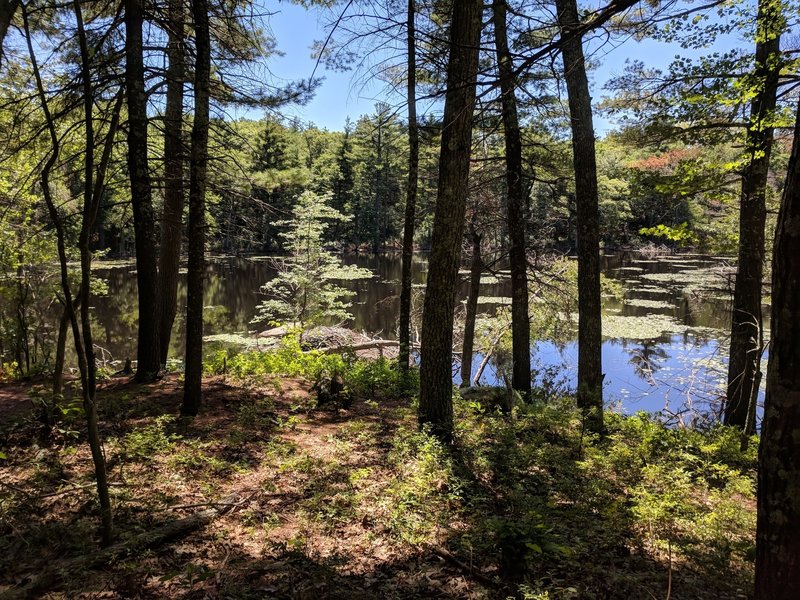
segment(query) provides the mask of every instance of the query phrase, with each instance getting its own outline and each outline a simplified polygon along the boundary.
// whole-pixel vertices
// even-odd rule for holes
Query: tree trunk
[[[66,343],[70,325],[70,311],[65,305],[59,323],[59,327],[57,340],[52,389],[52,393],[55,398],[63,393],[63,373],[65,361]],[[73,302],[72,312],[77,311],[81,301],[81,293],[80,289]]]
[[[194,0],[192,7],[196,36],[195,95],[195,111],[191,137],[188,243],[188,267],[184,396],[180,413],[187,415],[197,415],[201,402],[203,325],[203,283],[205,267],[204,255],[205,245],[205,196],[208,147],[210,72],[210,38],[208,8],[208,0]]]
[[[585,412],[587,428],[599,433],[603,426],[601,306],[599,244],[599,215],[595,144],[591,99],[586,72],[581,36],[577,36],[564,43],[562,50],[572,132],[573,162],[575,174],[578,270],[579,354],[577,404]],[[555,0],[562,38],[580,26],[576,0]]]
[[[467,301],[464,334],[462,348],[461,379],[460,388],[469,387],[471,379],[475,325],[480,287],[480,281],[483,268],[481,253],[482,236],[478,234],[473,225],[471,225],[472,251],[469,292]]]
[[[740,427],[747,437],[755,430],[755,408],[761,376],[760,363],[763,347],[762,315],[761,311],[763,267],[765,256],[766,191],[770,156],[773,142],[773,128],[770,124],[775,107],[780,67],[780,37],[784,22],[780,12],[780,6],[768,0],[760,0],[757,19],[759,35],[755,53],[755,79],[761,83],[751,105],[751,112],[745,145],[749,160],[743,171],[740,205],[738,265],[734,291],[726,403],[724,414],[724,424]]]
[[[421,425],[430,424],[432,432],[448,444],[452,439],[453,425],[452,384],[453,316],[464,225],[468,184],[473,116],[476,99],[476,86],[483,4],[481,0],[463,0],[453,4],[450,34],[450,51],[447,70],[447,87],[444,110],[436,207],[435,211],[422,328],[419,419]]]
[[[85,139],[82,224],[78,242],[81,267],[80,333],[83,337],[83,366],[81,370],[83,405],[87,420],[89,444],[94,464],[101,518],[101,536],[103,545],[110,545],[113,534],[112,511],[108,487],[105,457],[99,433],[97,410],[95,401],[96,387],[96,366],[90,313],[91,297],[91,272],[92,254],[90,245],[104,184],[104,178],[109,162],[121,110],[122,96],[118,96],[109,126],[100,164],[96,166],[94,158],[95,146],[95,137],[93,117],[94,97],[91,75],[90,54],[79,0],[73,2],[79,40],[83,94]],[[70,306],[72,326],[76,347],[79,343],[77,321],[69,301],[71,297],[65,289],[65,306]]]
[[[412,289],[412,269],[419,163],[419,133],[416,109],[416,79],[415,0],[408,0],[407,31],[407,72],[408,134],[409,148],[408,177],[406,193],[402,255],[399,327],[399,337],[400,347],[398,361],[401,370],[406,373],[409,368]]]
[[[17,9],[20,5],[20,0],[0,0],[0,64],[2,64],[4,40],[11,22]]]
[[[800,597],[800,343],[800,215],[800,104],[798,104],[793,146],[781,208],[779,214],[773,251],[771,332],[770,353],[759,459],[758,488],[756,570],[756,600],[793,600]]]
[[[58,160],[60,149],[60,144],[41,78],[31,38],[26,7],[22,5],[22,12],[25,35],[37,90],[50,139],[52,151],[41,172],[42,191],[49,214],[55,228],[60,271],[60,282],[65,301],[64,305],[71,325],[81,380],[83,402],[88,428],[88,439],[93,460],[101,517],[101,538],[104,545],[110,544],[113,532],[112,513],[109,496],[105,460],[98,429],[96,406],[94,401],[95,387],[95,368],[88,308],[91,261],[89,238],[96,216],[103,185],[105,171],[109,163],[121,109],[122,95],[118,96],[110,122],[102,157],[95,179],[94,156],[93,107],[94,103],[88,48],[80,6],[77,1],[73,4],[77,25],[80,51],[85,127],[85,161],[84,198],[79,245],[81,260],[81,328],[73,305],[69,277],[64,227],[52,196],[49,176],[51,170]]]
[[[143,0],[125,0],[125,21],[126,31],[125,42],[126,70],[125,74],[128,112],[128,167],[131,186],[131,199],[134,222],[137,274],[138,299],[137,382],[153,381],[161,367],[158,312],[159,306],[156,231],[147,150],[147,98],[144,82],[143,49]]]
[[[512,287],[512,386],[526,401],[530,399],[531,387],[530,348],[530,324],[528,308],[528,295],[525,220],[526,193],[522,169],[522,147],[516,101],[512,58],[508,45],[506,18],[507,12],[507,0],[494,0],[492,5],[495,43],[498,66],[505,145],[507,197],[507,219],[510,245],[509,252]]]
[[[159,336],[161,365],[166,365],[172,329],[177,310],[177,294],[182,235],[182,221],[184,205],[184,182],[183,178],[184,158],[182,133],[183,123],[183,90],[185,74],[183,39],[184,35],[184,5],[182,0],[169,0],[169,24],[167,56],[168,60],[164,142],[164,173],[165,183],[163,216],[161,226],[161,241],[159,259],[159,277],[161,297]]]

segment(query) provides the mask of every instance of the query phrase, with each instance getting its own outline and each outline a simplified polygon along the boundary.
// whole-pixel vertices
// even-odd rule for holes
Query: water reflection
[[[621,401],[628,410],[659,410],[686,402],[687,396],[708,404],[715,403],[724,369],[724,351],[730,311],[731,268],[725,259],[694,255],[650,259],[631,253],[619,253],[602,258],[605,275],[623,285],[624,298],[604,298],[604,332],[608,335],[603,347],[606,397]],[[206,270],[204,303],[207,334],[246,333],[264,327],[250,323],[262,298],[259,288],[276,274],[268,259],[222,257],[209,260]],[[351,327],[389,339],[395,339],[398,318],[401,265],[400,255],[347,255],[344,262],[373,270],[374,278],[346,283],[354,291]],[[97,339],[104,357],[120,360],[135,356],[137,301],[135,271],[132,265],[97,269],[97,274],[108,281],[109,296],[94,299],[92,311]],[[568,383],[574,385],[577,357],[574,342],[561,347],[540,340],[531,350],[538,370],[562,369]],[[183,274],[178,284],[179,310],[169,356],[181,358],[186,328],[183,319],[186,280]],[[481,295],[488,298],[509,297],[510,281],[490,279],[481,285]],[[414,256],[414,288],[422,292],[428,272],[424,255]],[[497,374],[489,367],[484,374],[484,382],[496,383]],[[494,311],[496,304],[481,304],[481,310]],[[460,291],[462,299],[467,293],[466,281]],[[483,357],[477,356],[475,368]]]
[[[657,385],[653,375],[658,373],[670,357],[666,350],[657,342],[653,340],[647,340],[634,344],[630,347],[624,349],[630,356],[629,363],[632,367],[635,374],[653,386]]]

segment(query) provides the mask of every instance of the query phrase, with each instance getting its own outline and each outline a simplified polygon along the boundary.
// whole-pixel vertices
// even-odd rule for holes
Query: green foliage
[[[303,378],[313,382],[338,373],[344,380],[347,392],[357,397],[366,398],[397,397],[418,387],[418,372],[412,369],[406,376],[397,369],[394,362],[382,357],[377,359],[360,359],[352,354],[325,353],[318,350],[303,350],[298,331],[283,337],[277,349],[269,351],[246,351],[238,353],[230,351],[219,351],[206,358],[205,369],[206,373],[226,373],[240,380],[278,376]]]
[[[436,437],[426,430],[402,429],[392,439],[392,446],[387,458],[397,475],[388,487],[381,502],[388,513],[388,526],[391,532],[400,539],[411,544],[419,544],[428,541],[438,526],[445,522],[453,505],[462,498],[461,483],[456,475],[452,458]]]
[[[157,455],[170,453],[174,448],[177,441],[181,439],[180,435],[170,431],[176,420],[173,415],[163,415],[158,417],[150,424],[132,431],[121,440],[121,445],[124,455],[133,460],[148,460]]]
[[[355,294],[334,282],[369,278],[373,275],[369,270],[350,265],[345,265],[331,252],[325,249],[325,233],[330,223],[337,221],[344,222],[350,219],[330,206],[331,195],[319,195],[312,192],[305,192],[297,198],[292,219],[286,222],[288,229],[283,235],[290,254],[290,258],[274,261],[279,272],[276,277],[261,288],[268,299],[259,304],[254,322],[283,320],[299,324],[303,328],[331,321],[343,321],[351,318],[349,298]]]
[[[345,371],[346,361],[341,355],[324,353],[317,350],[304,351],[301,345],[299,333],[296,332],[283,337],[277,350],[266,352],[252,351],[237,353],[226,351],[217,352],[206,359],[205,370],[209,373],[221,373],[226,368],[228,373],[238,379],[276,375],[305,378],[313,381],[324,374]]]
[[[690,230],[688,223],[684,221],[676,226],[672,227],[661,224],[654,227],[642,228],[638,231],[640,235],[662,238],[674,243],[681,247],[696,244],[699,240],[698,236]]]
[[[384,357],[376,359],[351,360],[347,363],[347,367],[343,373],[346,385],[350,391],[359,397],[377,398],[381,397],[394,398],[401,396],[408,389],[415,390],[418,386],[418,370],[412,369],[405,378],[403,373],[397,369],[394,362]]]
[[[50,366],[55,340],[49,317],[54,308],[54,301],[59,288],[59,282],[52,267],[56,260],[55,237],[51,229],[41,227],[40,199],[23,183],[40,157],[30,149],[9,155],[5,144],[0,157],[4,166],[0,175],[0,377],[26,376],[44,372]],[[0,125],[4,125],[5,111],[0,111]]]
[[[738,583],[726,581],[726,585],[744,586],[753,546],[755,526],[754,496],[756,451],[740,451],[738,431],[721,426],[707,431],[671,429],[644,413],[629,418],[609,411],[604,418],[609,430],[605,439],[588,439],[582,433],[581,418],[569,397],[561,397],[542,403],[515,408],[510,416],[487,411],[468,402],[456,400],[458,452],[469,480],[462,497],[469,498],[469,511],[475,520],[472,531],[458,542],[479,554],[493,549],[509,559],[509,568],[521,569],[535,577],[555,561],[571,572],[567,580],[603,577],[605,560],[597,557],[626,556],[632,547],[666,561],[667,552],[692,561],[693,567],[715,578],[721,573]],[[531,578],[529,593],[548,591],[556,597],[581,597],[580,589],[570,596],[567,585],[541,585]],[[638,598],[641,590],[622,578],[612,579],[620,594]]]
[[[221,458],[215,455],[216,445],[212,442],[203,442],[198,440],[185,438],[176,438],[181,440],[180,444],[175,447],[167,458],[167,463],[172,467],[189,471],[197,475],[204,475],[210,477],[225,475],[241,470],[239,466]]]
[[[736,429],[719,426],[706,432],[684,429],[669,429],[642,413],[626,418],[615,415],[607,420],[611,432],[606,443],[591,450],[581,465],[585,472],[605,477],[620,478],[628,492],[634,526],[654,548],[665,548],[668,543],[672,549],[712,568],[728,568],[732,561],[746,561],[750,559],[756,522],[754,513],[756,451],[752,445],[745,451],[740,450],[740,437]]]

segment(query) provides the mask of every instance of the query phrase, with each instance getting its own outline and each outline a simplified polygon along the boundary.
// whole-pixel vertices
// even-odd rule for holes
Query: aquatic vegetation
[[[246,347],[252,347],[256,345],[256,341],[253,337],[239,333],[222,333],[218,334],[208,335],[203,338],[204,342],[213,343],[219,343],[233,346]]]
[[[674,304],[669,302],[634,298],[632,299],[626,299],[624,303],[627,306],[631,306],[644,308],[661,309],[670,309],[674,308]]]
[[[615,270],[618,272],[623,273],[634,273],[643,272],[646,270],[642,267],[630,266],[624,266],[626,267],[621,267]]]
[[[627,292],[630,293],[657,294],[663,294],[665,295],[674,293],[669,289],[664,289],[664,288],[652,285],[641,285],[636,287],[628,288]]]
[[[492,296],[480,296],[477,300],[478,305],[485,304],[489,304],[510,305],[512,300],[510,297]]]
[[[499,277],[495,275],[483,275],[480,280],[481,285],[492,285],[500,283],[509,279],[506,277]]]
[[[107,270],[126,268],[134,267],[136,263],[134,259],[100,259],[94,261],[94,270]],[[70,263],[71,267],[73,265],[77,266],[80,263]]]
[[[696,292],[722,290],[728,288],[728,282],[721,274],[707,269],[688,269],[670,273],[649,273],[642,275],[641,279],[653,282],[657,282],[668,286],[681,287],[686,293]]]
[[[689,331],[690,327],[681,323],[674,319],[665,315],[629,316],[605,315],[602,324],[604,338],[614,338],[636,340],[642,340],[655,339],[667,334],[677,334]]]

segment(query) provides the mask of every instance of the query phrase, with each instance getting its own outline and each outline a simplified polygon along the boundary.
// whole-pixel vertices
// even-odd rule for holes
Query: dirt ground
[[[174,421],[182,394],[178,377],[169,377],[151,386],[138,386],[121,379],[103,384],[98,395],[115,511],[118,539],[207,508],[222,498],[236,498],[228,513],[187,537],[88,574],[77,574],[65,589],[48,593],[45,598],[301,598],[480,598],[494,595],[477,581],[488,576],[442,557],[435,543],[420,547],[401,541],[384,526],[394,508],[381,500],[393,479],[387,435],[412,414],[402,402],[384,403],[379,407],[359,401],[348,410],[315,411],[305,383],[288,379],[266,387],[236,388],[219,377],[206,381],[203,413],[189,424]],[[86,444],[73,442],[68,435],[48,447],[36,442],[24,426],[7,428],[1,441],[9,457],[0,463],[3,551],[0,561],[0,591],[24,583],[39,570],[65,558],[94,551],[97,513]],[[24,400],[24,386],[3,387],[2,423],[26,414],[32,406]],[[154,440],[132,432],[144,426]],[[159,432],[153,423],[161,417],[167,425]]]

